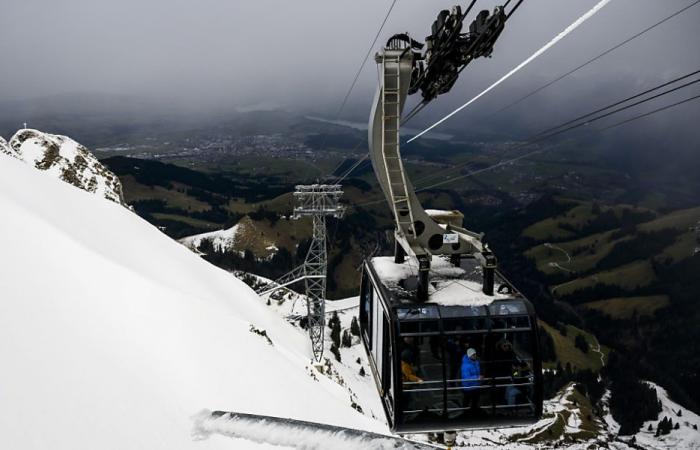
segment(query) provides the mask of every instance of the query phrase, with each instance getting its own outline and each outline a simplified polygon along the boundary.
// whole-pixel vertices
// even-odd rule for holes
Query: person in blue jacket
[[[471,412],[477,412],[479,405],[480,386],[481,372],[480,365],[475,348],[469,348],[463,358],[461,368],[461,383],[463,388],[464,398],[463,407],[470,408]]]

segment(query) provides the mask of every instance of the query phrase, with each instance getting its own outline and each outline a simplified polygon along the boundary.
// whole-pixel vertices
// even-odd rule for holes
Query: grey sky
[[[139,96],[158,101],[168,99],[202,109],[210,107],[240,106],[262,102],[331,114],[337,107],[391,0],[24,0],[3,0],[0,10],[0,102],[49,95],[89,92]],[[700,5],[534,98],[516,111],[522,121],[547,124],[564,108],[572,113],[584,111],[599,98],[632,94],[639,89],[700,67],[700,30]],[[480,103],[478,112],[491,111],[678,9],[692,0],[614,0],[600,13]],[[421,121],[446,113],[516,65],[592,6],[598,0],[526,0],[498,42],[492,59],[476,61],[463,75],[451,94],[436,101]],[[399,0],[379,42],[396,32],[408,31],[422,40],[437,12],[454,4],[456,0]],[[370,60],[348,106],[348,119],[359,119],[369,105],[376,81],[375,66]],[[503,1],[480,0],[477,6],[489,9]],[[459,116],[464,121],[475,114],[474,107]],[[537,107],[537,116],[526,112]],[[687,108],[697,113],[697,106]]]

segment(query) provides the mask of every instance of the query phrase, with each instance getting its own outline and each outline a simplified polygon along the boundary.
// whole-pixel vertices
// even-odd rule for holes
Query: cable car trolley
[[[439,14],[425,54],[421,53],[422,46],[405,33],[393,36],[375,58],[379,68],[379,84],[370,116],[368,134],[370,155],[374,171],[395,220],[395,253],[393,257],[377,257],[365,260],[360,295],[360,316],[361,338],[369,356],[371,369],[391,428],[396,432],[429,432],[524,425],[538,421],[542,412],[542,372],[538,346],[537,322],[533,306],[498,271],[496,257],[482,240],[483,235],[463,228],[463,215],[456,211],[426,211],[422,206],[403,166],[400,151],[400,128],[405,101],[408,95],[422,90],[423,104],[452,87],[457,74],[473,59],[490,56],[506,21],[521,1],[507,14],[501,6],[491,13],[480,11],[467,34],[461,33],[461,23],[474,5],[473,0],[464,13],[457,7]]]
[[[527,425],[539,420],[542,412],[542,376],[537,344],[538,336],[536,317],[531,303],[516,291],[497,272],[494,277],[499,287],[493,295],[484,294],[481,285],[481,268],[476,259],[462,259],[457,267],[442,257],[433,257],[429,294],[426,302],[416,302],[417,268],[408,260],[397,264],[392,257],[376,257],[365,261],[361,287],[360,308],[361,337],[370,360],[371,368],[389,424],[394,432],[420,432]]]

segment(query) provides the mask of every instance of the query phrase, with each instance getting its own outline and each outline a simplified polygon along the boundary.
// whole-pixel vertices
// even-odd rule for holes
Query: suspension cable
[[[577,28],[610,2],[610,0],[600,0],[595,6],[575,21],[529,57],[473,98],[425,129],[406,142],[411,142],[419,138],[444,122],[498,86],[549,49]]]
[[[362,158],[357,161],[340,177],[332,184],[339,184],[357,168],[370,156],[367,152]]]
[[[409,142],[414,141],[476,101],[488,93],[536,59],[539,56],[544,53],[594,15],[610,2],[610,0],[601,0],[596,5],[583,15],[577,19],[538,50],[508,72],[473,98],[422,131],[407,141]]]
[[[365,65],[384,27],[387,22],[390,15],[397,1],[398,0],[393,0],[372,42],[369,47],[367,52],[364,57],[360,66],[336,114],[336,120],[340,115],[346,104],[352,91],[354,88]]]
[[[495,164],[437,182],[420,188],[415,191],[417,193],[432,189],[462,179],[466,178],[492,170],[549,150],[554,147],[548,147],[546,148],[540,148]],[[617,114],[638,105],[643,102],[637,102],[637,103],[620,108],[614,111],[551,133],[543,136],[537,137],[520,144],[513,146],[507,150],[514,150],[533,145],[561,134],[581,127],[586,126],[593,122],[612,115]],[[673,103],[633,117],[603,128],[592,130],[602,132],[664,111],[695,100],[700,99],[700,95],[695,95]],[[386,200],[382,199],[367,202],[355,205],[359,207],[380,203]],[[655,96],[655,98],[672,93],[681,88],[678,87]],[[700,79],[686,84],[689,85],[700,82]],[[458,166],[447,170],[451,170],[461,167]],[[645,101],[652,100],[647,98]]]
[[[597,131],[603,131],[618,127],[625,124],[654,114],[663,111],[700,98],[700,95],[697,95],[666,106],[658,108],[649,112],[636,116],[600,129]]]
[[[507,165],[529,157],[533,155],[551,150],[552,147],[538,149],[508,160],[480,169],[422,188],[415,191],[417,193],[421,192],[449,183],[466,178]],[[692,101],[700,99],[700,94],[699,94],[659,108],[653,110],[648,112],[625,120],[600,129],[592,130],[602,132],[658,113],[681,105]],[[382,203],[386,199],[380,199],[363,203],[345,208],[350,209],[354,207],[362,207]]]
[[[654,91],[696,74],[700,72],[699,70],[692,73],[663,84],[621,101],[612,104],[605,107],[566,122],[560,125],[543,131],[537,134],[536,136],[547,134],[571,124],[585,119],[599,113],[625,103],[629,101]],[[700,82],[700,79],[697,79],[647,98],[629,105],[628,107],[635,106],[650,101],[659,97],[683,88],[696,83]],[[608,116],[619,110],[613,111],[593,119],[591,121],[597,120]]]
[[[487,171],[509,164],[528,157],[534,154],[544,152],[550,148],[538,149],[533,151],[505,161],[500,162],[494,165],[445,180],[426,186],[415,191],[417,193],[430,189]],[[637,120],[700,98],[700,94],[683,100],[651,111],[601,129],[594,131],[601,131],[616,127]],[[532,145],[571,130],[585,126],[592,122],[604,118],[601,115],[593,120],[577,124],[570,127],[547,135],[532,141],[527,142],[514,147],[513,149],[521,148]],[[621,112],[635,105],[622,108],[615,112]],[[699,79],[692,83],[700,82]],[[607,113],[606,117],[613,113]]]
[[[428,105],[430,101],[423,100],[415,106],[406,116],[402,118],[401,123],[403,126],[424,109]],[[468,55],[479,45],[484,38],[485,34],[481,34],[476,39],[469,47],[466,51]],[[467,61],[450,80],[448,84],[450,84],[454,82],[465,68],[474,60],[470,57]],[[504,23],[507,22],[512,15],[518,8],[522,4],[524,0],[519,0],[515,6],[510,11],[507,15]],[[465,12],[461,17],[462,22],[475,3],[476,2],[472,1]],[[419,83],[425,76],[425,72],[424,72],[415,83]],[[503,6],[504,9],[511,2],[509,0]]]
[[[612,52],[652,30],[657,27],[677,16],[694,6],[700,3],[700,0],[696,0],[691,4],[681,9],[659,21],[617,44],[562,75],[544,84],[526,95],[503,107],[495,112],[494,114],[502,112],[518,104],[572,74],[603,57]]]
[[[549,138],[551,133],[575,123],[589,118],[594,115],[613,108],[672,84],[700,73],[700,69],[690,73],[661,84],[608,105],[591,112],[582,115],[553,127],[547,129],[533,135],[527,142],[535,140],[539,137],[545,135]],[[696,83],[700,80],[700,79],[693,81],[635,103],[619,109],[591,119],[582,124],[587,124],[609,116],[613,114],[657,98]],[[417,184],[443,173],[459,169],[472,162],[466,163],[451,167],[424,177],[416,181]],[[569,127],[562,131],[567,131],[573,128]],[[512,149],[521,147],[517,146]]]
[[[356,73],[353,80],[342,101],[335,115],[334,120],[338,120],[358,80],[373,49],[397,2],[397,0],[393,0],[384,18],[361,63],[359,68]],[[321,145],[321,151],[325,149],[327,138],[325,135]],[[344,158],[331,174],[336,171],[345,160]]]

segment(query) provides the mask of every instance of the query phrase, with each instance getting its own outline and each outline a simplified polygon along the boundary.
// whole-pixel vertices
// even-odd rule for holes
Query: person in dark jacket
[[[511,384],[516,382],[522,377],[522,373],[527,369],[527,364],[520,360],[514,351],[512,345],[508,340],[504,338],[497,343],[494,358],[494,376],[498,378],[496,384]],[[516,404],[517,397],[520,393],[519,387],[514,386],[507,386],[501,391],[506,405],[513,406]]]
[[[481,380],[481,369],[475,348],[469,348],[462,359],[461,372],[461,383],[463,388],[464,398],[463,406],[470,409],[471,412],[475,412],[479,406],[479,400]]]

